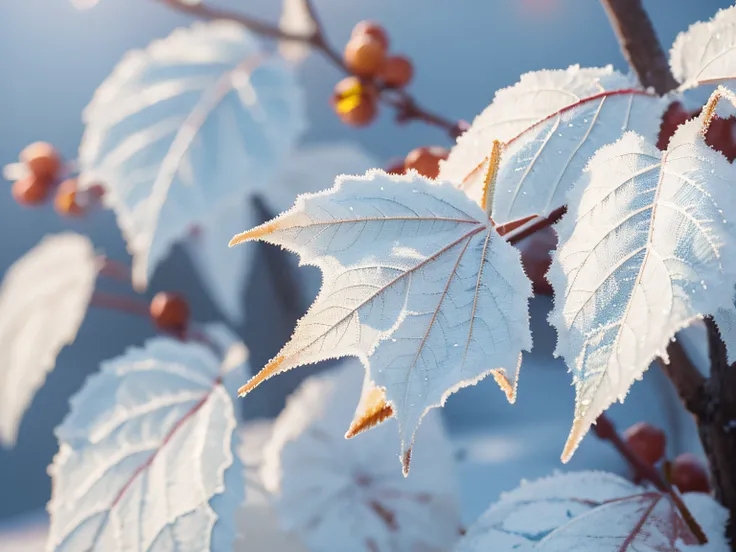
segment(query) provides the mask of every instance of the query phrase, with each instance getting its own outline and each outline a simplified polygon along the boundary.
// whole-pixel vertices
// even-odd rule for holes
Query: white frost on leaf
[[[85,386],[71,401],[71,411],[56,431],[61,446],[50,469],[53,484],[52,499],[49,505],[51,520],[48,549],[56,551],[101,550],[110,551],[228,551],[232,549],[235,532],[235,510],[242,502],[244,485],[240,461],[234,456],[236,419],[233,410],[233,400],[221,383],[222,361],[209,346],[159,337],[148,341],[143,348],[131,348],[122,356],[102,364],[101,372],[90,377]]]
[[[94,95],[83,116],[86,127],[79,153],[82,187],[100,183],[105,187],[104,201],[115,213],[133,259],[133,277],[137,288],[144,288],[157,265],[167,256],[172,245],[186,237],[194,226],[206,224],[225,206],[244,199],[248,191],[263,190],[304,129],[302,97],[294,73],[281,62],[260,50],[258,42],[241,26],[231,22],[217,21],[174,31],[168,38],[152,42],[145,50],[128,53]]]
[[[309,311],[299,322],[293,336],[274,359],[242,389],[244,395],[269,377],[301,365],[350,355],[359,356],[375,384],[384,389],[400,426],[403,464],[407,471],[415,430],[430,408],[442,405],[450,394],[492,373],[513,402],[521,351],[532,349],[527,308],[532,286],[522,269],[519,252],[496,233],[484,211],[460,191],[450,185],[411,174],[399,176],[372,169],[363,177],[339,177],[334,187],[320,193],[301,196],[291,210],[262,225],[233,239],[233,243],[255,239],[278,245],[300,254],[301,263],[319,267],[323,273],[323,287]]]
[[[350,420],[363,383],[363,371],[359,363],[354,360],[345,362],[338,369],[307,379],[289,400],[286,407],[276,420],[271,438],[264,451],[263,480],[268,491],[274,495],[275,506],[284,529],[296,534],[315,552],[371,551],[394,552],[409,550],[438,551],[448,549],[459,537],[460,518],[452,448],[446,437],[439,412],[426,417],[411,477],[405,478],[394,468],[397,440],[393,420],[351,440],[344,439],[346,420]]]
[[[279,22],[279,28],[283,32],[308,38],[317,30],[317,23],[313,17],[307,0],[282,0],[282,13]],[[301,61],[308,56],[311,47],[303,41],[298,41],[282,40],[279,45],[279,52],[286,59],[296,63]]]
[[[631,552],[649,550],[664,552],[726,552],[725,531],[726,510],[708,495],[696,493],[684,495],[683,500],[709,539],[708,545],[700,546],[671,499],[658,491],[637,486],[615,475],[602,472],[572,472],[523,483],[516,489],[503,495],[468,531],[455,548],[456,552],[532,552],[606,551]]]
[[[729,305],[718,308],[713,314],[713,319],[719,330],[722,339],[726,347],[727,361],[730,365],[736,362],[736,308],[734,305],[735,298],[731,298]]]
[[[71,232],[46,237],[7,270],[0,287],[0,443],[9,447],[15,443],[21,420],[36,393],[56,363],[56,358],[62,347],[73,342],[86,313],[93,291],[99,267],[92,244],[86,237]]]
[[[476,118],[469,130],[460,136],[448,159],[442,163],[439,179],[451,182],[462,188],[474,201],[481,202],[484,178],[493,141],[500,140],[504,146],[496,182],[493,204],[493,218],[499,225],[533,215],[546,216],[565,204],[565,194],[580,175],[587,161],[597,149],[617,139],[627,130],[634,130],[652,140],[656,139],[668,101],[644,92],[633,79],[614,71],[611,66],[600,68],[581,68],[576,65],[564,70],[546,70],[524,74],[516,85],[497,91],[492,103]]]
[[[252,266],[253,248],[227,248],[230,238],[245,227],[253,227],[263,220],[257,220],[257,212],[251,198],[225,206],[183,242],[193,264],[216,304],[231,321],[241,323],[245,314],[243,293],[244,283]],[[359,146],[348,142],[339,142],[299,147],[291,152],[278,172],[262,190],[268,190],[261,199],[275,212],[282,212],[289,208],[298,194],[317,191],[323,188],[325,182],[334,181],[335,177],[342,174],[362,174],[378,163]]]
[[[688,30],[679,34],[674,43],[670,53],[670,63],[674,77],[681,85],[682,90],[696,87],[703,84],[726,84],[730,80],[736,79],[736,5],[720,10],[709,22],[698,22],[690,26]]]
[[[582,178],[568,196],[568,213],[557,226],[559,245],[547,277],[555,291],[555,307],[548,318],[559,334],[556,355],[564,357],[573,374],[576,391],[575,419],[562,459],[568,460],[594,420],[617,398],[622,401],[634,381],[638,380],[657,356],[667,360],[666,346],[678,331],[703,315],[715,313],[723,304],[723,297],[732,297],[736,275],[736,255],[723,249],[736,241],[736,228],[723,218],[736,210],[736,170],[723,156],[706,145],[700,131],[702,122],[696,118],[679,127],[664,153],[633,132],[596,153]]]

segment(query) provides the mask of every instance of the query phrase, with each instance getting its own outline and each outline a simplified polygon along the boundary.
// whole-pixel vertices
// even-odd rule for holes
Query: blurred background
[[[389,31],[393,51],[411,56],[417,73],[410,89],[423,105],[448,117],[471,121],[491,100],[496,89],[514,84],[522,73],[539,69],[612,64],[621,71],[629,71],[600,3],[587,0],[314,0],[331,42],[341,50],[355,23],[366,18],[379,21]],[[69,0],[0,0],[0,74],[4,76],[0,94],[0,165],[16,161],[21,148],[39,139],[53,143],[67,159],[73,159],[82,133],[81,112],[95,90],[127,50],[145,47],[150,41],[192,21],[153,0],[103,0],[91,11],[77,11]],[[469,462],[468,474],[487,480],[488,493],[515,487],[520,476],[537,477],[561,466],[558,459],[572,417],[573,391],[563,363],[551,357],[555,337],[544,321],[550,301],[543,298],[534,301],[535,352],[524,359],[517,404],[512,410],[490,379],[451,398],[444,413],[458,444],[458,457]],[[43,509],[50,496],[50,481],[45,471],[58,447],[52,431],[68,411],[68,399],[103,360],[120,354],[127,346],[140,344],[155,331],[146,320],[94,309],[89,312],[75,343],[62,351],[56,367],[23,420],[16,448],[0,451],[0,522]],[[251,244],[259,250],[252,276],[244,283],[248,318],[238,331],[250,348],[254,370],[270,359],[289,336],[296,317],[305,310],[318,286],[319,276],[310,269],[295,270],[280,252]],[[388,110],[367,130],[344,127],[327,102],[341,74],[315,53],[298,68],[306,93],[310,126],[305,139],[310,143],[345,140],[359,143],[382,164],[421,145],[451,145],[441,131],[418,123],[397,127]],[[9,186],[0,192],[0,271],[4,271],[46,234],[68,229],[87,234],[112,259],[127,260],[124,244],[110,212],[100,212],[79,221],[61,220],[50,207],[28,210],[13,202]],[[635,387],[626,405],[613,407],[611,415],[623,425],[643,419],[658,421],[676,435],[670,446],[687,449],[691,433],[659,372],[652,369]],[[718,9],[731,4],[725,0],[651,0],[644,1],[665,49],[692,22],[709,19]],[[185,255],[178,251],[158,270],[149,294],[164,289],[183,291],[191,300],[195,319],[202,321],[222,318],[214,305],[209,302]],[[284,397],[309,370],[304,370],[268,382],[243,405],[251,416],[273,416],[280,410]],[[614,454],[588,438],[570,467],[620,467]],[[221,0],[218,5],[277,22],[281,3],[276,0]],[[285,297],[274,290],[273,272],[296,278],[300,293]],[[479,509],[497,497],[486,494],[477,498]],[[498,465],[504,470],[491,472],[489,465]]]

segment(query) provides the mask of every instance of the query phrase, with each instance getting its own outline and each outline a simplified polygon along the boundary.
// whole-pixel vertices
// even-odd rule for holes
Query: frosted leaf
[[[572,66],[565,70],[549,70],[526,73],[516,85],[497,92],[492,103],[477,117],[468,131],[459,138],[448,159],[442,163],[439,178],[456,184],[477,202],[481,201],[485,171],[493,140],[499,140],[505,144],[497,177],[493,205],[493,219],[501,224],[534,215],[547,216],[565,203],[565,194],[580,175],[587,161],[598,148],[617,139],[627,130],[634,130],[655,141],[668,100],[653,96],[640,89],[633,79],[614,71],[610,65],[604,68],[583,68]]]
[[[63,233],[46,237],[7,270],[0,287],[0,443],[6,446],[14,446],[22,418],[36,393],[55,364],[57,356],[63,346],[73,342],[86,313],[99,268],[92,244],[86,237],[71,233]]]
[[[244,314],[244,300],[242,293],[252,262],[253,248],[227,248],[229,239],[244,227],[253,227],[263,220],[257,218],[257,211],[250,200],[232,203],[226,206],[186,239],[184,243],[196,269],[214,301],[232,322],[242,322]],[[302,147],[293,151],[266,188],[268,192],[262,199],[276,212],[287,210],[296,194],[321,190],[325,181],[332,181],[340,174],[361,174],[378,163],[358,146],[347,142]]]
[[[572,372],[576,391],[575,421],[562,458],[567,461],[591,425],[612,402],[623,397],[656,357],[667,359],[666,347],[675,333],[703,315],[714,313],[733,292],[736,258],[732,253],[722,254],[724,247],[736,239],[734,227],[720,213],[736,211],[736,197],[732,183],[736,178],[736,169],[719,153],[707,147],[700,132],[702,121],[695,119],[679,127],[664,153],[633,132],[598,151],[591,161],[583,177],[568,196],[568,213],[557,226],[559,245],[547,277],[555,291],[556,302],[549,319],[558,331],[557,355],[564,356]]]
[[[105,187],[104,201],[115,213],[133,259],[133,278],[137,288],[144,288],[157,265],[166,257],[172,245],[187,236],[192,227],[208,222],[225,206],[243,200],[248,191],[263,190],[304,127],[301,94],[293,73],[283,64],[261,52],[257,41],[241,26],[231,22],[217,21],[174,31],[168,38],[152,42],[145,50],[129,53],[100,87],[84,112],[85,131],[79,153],[82,187],[100,183]]]
[[[98,550],[113,551],[231,551],[236,528],[234,514],[243,497],[242,465],[233,452],[238,449],[233,434],[236,424],[232,398],[221,383],[222,373],[221,359],[206,345],[160,337],[148,341],[143,348],[132,348],[120,357],[102,363],[101,372],[90,377],[85,386],[71,401],[71,411],[56,431],[61,446],[50,469],[53,483],[52,499],[49,505],[51,520],[48,549],[56,551]]]
[[[338,369],[306,380],[291,398],[275,423],[272,436],[264,452],[263,479],[266,489],[274,495],[274,503],[284,529],[296,534],[315,552],[358,550],[393,552],[408,550],[445,550],[457,539],[460,522],[451,444],[447,441],[438,411],[428,416],[421,429],[422,437],[411,477],[407,479],[394,469],[396,442],[395,430],[391,421],[351,440],[344,439],[345,421],[350,419],[363,381],[361,367],[357,361],[348,361]]]
[[[681,83],[681,89],[687,89],[706,84],[726,84],[726,81],[736,79],[736,7],[732,6],[721,10],[708,22],[698,22],[690,26],[688,30],[679,34],[674,43],[670,53],[670,63],[674,77]]]
[[[478,552],[490,550],[497,552],[529,552],[534,551],[555,552],[588,551],[634,552],[644,550],[656,550],[662,552],[727,552],[725,533],[726,510],[708,495],[696,493],[684,495],[683,500],[708,537],[708,545],[700,546],[671,499],[658,491],[639,487],[615,475],[601,472],[573,472],[524,483],[515,490],[502,496],[468,531],[455,548],[456,552]]]
[[[308,552],[307,548],[296,535],[285,531],[280,527],[278,514],[272,502],[272,494],[265,489],[261,475],[264,448],[270,439],[273,431],[273,420],[248,420],[240,430],[240,446],[239,453],[245,468],[245,502],[236,514],[238,533],[234,548],[235,552],[271,551],[276,552]]]
[[[300,36],[309,37],[317,30],[317,24],[313,17],[308,4],[308,0],[282,0],[282,12],[279,24],[281,31],[291,34]],[[298,62],[307,57],[310,51],[310,46],[302,41],[296,41],[282,40],[279,45],[279,51],[284,58],[293,62]]]
[[[515,398],[516,376],[522,351],[532,348],[527,308],[532,286],[523,271],[518,251],[496,233],[482,209],[454,187],[413,174],[397,176],[373,169],[363,177],[339,177],[334,187],[321,193],[301,196],[291,210],[264,224],[233,239],[233,243],[256,239],[279,245],[299,254],[301,263],[319,267],[323,273],[323,289],[306,315],[300,320],[291,339],[271,362],[242,388],[243,395],[271,376],[301,365],[349,355],[359,356],[377,387],[385,388],[387,399],[399,421],[404,467],[407,471],[414,432],[429,408],[442,405],[450,394],[492,373],[511,401]]]
[[[734,298],[732,298],[730,305],[718,308],[713,314],[713,318],[719,330],[722,339],[726,347],[727,361],[730,365],[736,362],[736,307],[734,307]]]
[[[221,360],[220,372],[223,385],[232,398],[236,398],[238,389],[244,378],[250,377],[252,373],[249,363],[250,352],[242,339],[238,336],[225,324],[218,322],[212,322],[199,326],[195,326],[196,332],[190,331],[190,339],[197,341],[213,349]],[[236,414],[241,410],[236,407]]]

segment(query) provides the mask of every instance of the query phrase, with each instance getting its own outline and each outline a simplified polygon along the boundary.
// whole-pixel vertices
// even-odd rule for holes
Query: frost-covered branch
[[[200,18],[210,20],[229,20],[239,23],[254,33],[267,38],[305,44],[321,53],[345,74],[351,74],[338,51],[328,41],[316,10],[309,0],[307,4],[310,14],[316,24],[315,31],[308,35],[295,34],[285,31],[278,26],[232,11],[211,7],[202,2],[192,4],[181,0],[157,0],[165,5],[178,11]],[[378,90],[380,101],[395,108],[397,122],[403,123],[415,120],[443,129],[453,140],[464,131],[460,122],[453,121],[423,108],[416,99],[405,91],[394,91],[383,88]]]

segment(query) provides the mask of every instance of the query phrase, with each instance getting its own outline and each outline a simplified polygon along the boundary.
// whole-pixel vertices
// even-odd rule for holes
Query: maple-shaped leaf
[[[555,305],[549,319],[558,331],[557,355],[564,356],[573,374],[576,391],[575,419],[562,459],[568,460],[594,420],[617,398],[622,401],[633,382],[639,378],[657,356],[667,360],[666,347],[676,332],[700,317],[715,313],[723,304],[723,297],[732,297],[736,275],[736,255],[723,249],[736,241],[736,228],[723,217],[736,210],[736,169],[721,154],[708,147],[703,139],[701,119],[694,119],[679,127],[664,153],[635,133],[628,133],[617,142],[601,149],[592,159],[582,179],[568,195],[568,213],[557,226],[559,245],[547,277],[555,291]]]
[[[51,517],[48,551],[104,550],[108,552],[142,550],[231,551],[235,534],[235,512],[243,497],[242,465],[236,456],[234,398],[224,387],[222,381],[227,365],[208,345],[159,337],[149,341],[141,348],[131,348],[118,358],[104,362],[99,373],[90,377],[82,390],[71,401],[71,411],[56,431],[61,444],[50,470],[53,486],[49,510]]]
[[[615,475],[602,472],[572,472],[522,483],[520,487],[502,496],[468,531],[455,548],[456,552],[532,552],[608,551],[633,552],[648,550],[663,552],[725,552],[729,550],[725,537],[725,525],[728,512],[710,496],[699,493],[686,494],[681,498],[708,538],[707,545],[700,545],[671,497],[658,491],[637,486]]]
[[[313,16],[308,0],[282,0],[282,10],[281,17],[279,21],[279,27],[283,32],[308,38],[312,36],[319,27]],[[286,59],[293,62],[297,62],[301,61],[308,56],[311,47],[306,40],[292,41],[294,40],[282,40],[279,45],[279,52]]]
[[[602,68],[581,68],[576,65],[564,70],[549,70],[527,73],[515,85],[497,92],[492,103],[475,119],[470,129],[460,136],[448,159],[442,163],[439,178],[456,184],[475,200],[481,202],[485,176],[493,141],[498,139],[503,145],[493,201],[493,218],[499,225],[534,215],[546,217],[565,203],[565,194],[580,175],[588,159],[598,148],[617,139],[627,130],[634,130],[651,139],[656,139],[667,101],[641,89],[634,80],[615,71],[609,66]]]
[[[430,414],[421,428],[422,440],[417,445],[417,455],[411,478],[404,478],[394,467],[397,439],[392,422],[350,440],[344,439],[345,422],[352,414],[363,383],[363,371],[358,361],[345,361],[339,368],[307,379],[288,400],[287,405],[275,422],[272,435],[264,450],[262,474],[265,487],[271,493],[282,527],[298,536],[315,552],[365,551],[398,552],[408,550],[445,551],[459,536],[460,518],[452,448],[446,437],[439,412]]]
[[[267,55],[247,30],[234,22],[218,21],[176,30],[165,39],[155,41],[144,50],[128,53],[98,90],[84,112],[85,131],[79,153],[81,187],[101,184],[105,189],[104,202],[114,210],[133,259],[133,275],[135,286],[143,289],[158,264],[167,256],[172,245],[187,236],[192,226],[204,224],[226,206],[244,199],[248,191],[264,190],[304,128],[302,96],[294,75],[285,63]]]
[[[670,53],[670,63],[673,74],[683,90],[706,84],[719,84],[736,78],[736,6],[720,10],[709,22],[699,22],[690,26],[688,30],[679,34],[674,43]]]
[[[245,282],[252,268],[253,258],[253,248],[230,249],[227,245],[231,237],[245,227],[252,227],[264,221],[254,203],[256,197],[276,213],[288,210],[297,194],[322,190],[324,182],[332,181],[340,174],[358,174],[376,166],[377,162],[359,146],[348,142],[337,142],[301,147],[291,152],[277,172],[269,181],[266,194],[261,190],[246,199],[225,206],[214,214],[183,242],[200,277],[218,306],[231,321],[242,322],[245,314],[245,302],[242,296]]]
[[[317,266],[323,271],[323,286],[317,299],[298,324],[290,341],[266,367],[242,388],[243,395],[270,377],[300,365],[351,355],[360,357],[375,384],[383,389],[400,425],[404,471],[408,466],[415,431],[428,409],[442,405],[450,394],[492,373],[511,401],[515,399],[516,377],[522,351],[532,348],[527,307],[532,288],[523,270],[518,251],[499,236],[485,212],[460,191],[449,184],[423,178],[416,173],[399,176],[372,169],[363,177],[339,177],[334,187],[321,193],[300,196],[292,209],[269,222],[233,238],[232,244],[255,239],[278,245],[300,254],[301,263]]]
[[[92,244],[86,237],[71,232],[48,236],[13,264],[6,272],[0,287],[0,443],[6,446],[14,445],[22,418],[36,393],[56,363],[56,358],[63,346],[73,342],[86,313],[93,292],[99,266]]]

